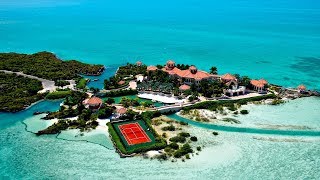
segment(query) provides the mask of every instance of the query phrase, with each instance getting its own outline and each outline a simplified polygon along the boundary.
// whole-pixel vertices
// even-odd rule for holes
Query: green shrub
[[[179,145],[177,143],[173,142],[174,143],[170,143],[168,146],[171,148],[176,150],[179,149]]]
[[[164,131],[175,131],[176,130],[175,126],[171,125],[169,126],[167,126],[160,128]]]
[[[105,103],[110,104],[108,105],[115,103],[115,99],[111,98],[107,98],[105,101]]]
[[[190,134],[186,132],[181,132],[177,135],[185,137],[190,137]]]
[[[188,144],[184,144],[181,148],[174,152],[174,154],[173,154],[175,158],[179,158],[189,153],[191,153],[194,151],[190,148],[192,147]]]
[[[216,131],[212,132],[212,134],[216,136],[217,134],[218,136],[218,132],[214,132]]]
[[[176,136],[169,139],[169,141],[173,142],[177,142],[182,143],[186,142],[186,138],[182,136]]]
[[[63,80],[56,80],[55,82],[55,86],[59,86],[62,87],[68,85],[70,85],[70,82]]]
[[[198,140],[196,136],[193,136],[189,138],[191,139],[189,140],[193,141],[197,141]]]
[[[189,123],[185,122],[180,121],[179,124],[182,125],[189,125],[187,124]]]
[[[248,110],[241,110],[240,113],[244,115],[249,113]]]
[[[155,157],[159,160],[167,160],[168,158],[169,157],[165,154],[161,154]]]
[[[201,147],[199,145],[197,148],[197,151],[201,151]]]
[[[186,159],[190,159],[190,155],[188,154],[185,155]]]

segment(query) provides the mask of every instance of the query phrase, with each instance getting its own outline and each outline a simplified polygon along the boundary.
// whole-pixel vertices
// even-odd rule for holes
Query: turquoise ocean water
[[[312,89],[320,89],[320,81],[318,77],[320,73],[320,2],[315,0],[274,0],[261,2],[252,0],[200,1],[193,0],[177,1],[164,0],[157,2],[142,0],[133,1],[125,0],[116,1],[62,0],[32,0],[28,1],[12,0],[1,0],[0,5],[0,51],[30,53],[41,51],[49,51],[64,59],[77,59],[85,62],[103,64],[108,68],[104,75],[89,85],[101,88],[103,79],[113,74],[119,65],[140,60],[147,64],[162,64],[168,59],[172,59],[179,63],[196,64],[200,69],[207,70],[213,65],[218,67],[219,73],[237,73],[257,78],[264,78],[273,83],[294,87],[302,83]],[[196,157],[185,163],[178,163],[151,161],[140,158],[120,159],[113,149],[109,141],[98,139],[104,146],[85,142],[65,141],[52,136],[35,137],[32,133],[25,131],[25,125],[20,122],[39,122],[39,116],[32,117],[32,113],[37,110],[55,110],[60,102],[51,102],[45,101],[17,114],[0,113],[0,178],[23,179],[61,179],[108,178],[112,179],[137,178],[147,179],[152,176],[158,179],[189,179],[193,178],[204,179],[290,179],[294,178],[319,179],[320,147],[319,137],[282,135],[274,134],[245,133],[221,131],[219,136],[214,140],[206,126],[195,124],[192,131],[213,144],[203,143],[207,148]],[[303,125],[314,127],[316,132],[320,126],[319,112],[320,100],[316,99],[300,100],[289,105],[274,108],[268,107],[268,111],[261,120],[270,124]],[[259,123],[260,111],[253,108],[247,119],[249,123]],[[267,138],[279,138],[284,141],[271,141],[257,140],[256,136]],[[245,125],[246,118],[240,116]],[[63,137],[72,136],[66,133]],[[284,139],[294,139],[288,142]]]

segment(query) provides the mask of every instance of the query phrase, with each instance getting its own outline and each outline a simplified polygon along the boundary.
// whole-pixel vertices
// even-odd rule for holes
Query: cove
[[[239,127],[227,126],[211,124],[198,122],[179,116],[176,114],[171,114],[173,115],[168,115],[168,117],[181,122],[185,122],[191,125],[207,129],[214,130],[229,132],[247,133],[256,134],[275,135],[294,136],[311,136],[313,137],[320,136],[320,131],[312,131],[292,130],[283,130],[265,129],[253,128],[243,127]]]
[[[17,122],[22,121],[34,115],[33,114],[33,113],[39,111],[37,112],[56,111],[59,109],[61,101],[63,100],[52,100],[54,101],[48,100],[43,100],[35,103],[33,105],[26,109],[22,111],[14,113],[1,112],[0,115],[0,130],[10,126],[16,123]]]

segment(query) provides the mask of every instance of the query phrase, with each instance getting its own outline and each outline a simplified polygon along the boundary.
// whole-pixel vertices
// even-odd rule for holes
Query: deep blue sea
[[[149,65],[163,64],[170,58],[178,63],[193,64],[206,71],[212,66],[217,66],[219,74],[236,73],[256,78],[264,78],[270,82],[293,88],[303,83],[310,89],[320,89],[320,0],[270,0],[266,1],[250,0],[175,0],[150,1],[144,0],[120,0],[116,1],[94,0],[0,0],[0,52],[34,53],[40,51],[49,51],[66,60],[76,59],[84,62],[102,64],[107,67],[105,74],[90,85],[101,88],[103,80],[113,74],[119,65],[140,60]],[[296,179],[318,179],[320,175],[319,138],[304,138],[280,142],[256,140],[256,135],[226,132],[216,139],[206,133],[207,130],[196,128],[192,130],[210,141],[217,146],[209,147],[197,157],[185,163],[161,163],[155,160],[151,161],[140,158],[120,159],[114,151],[98,145],[82,142],[63,141],[51,136],[37,137],[26,131],[22,121],[40,122],[40,118],[30,116],[35,109],[55,109],[59,103],[44,101],[26,111],[15,114],[0,113],[0,178],[21,179],[96,179],[101,178],[120,179],[147,178],[152,176],[158,179],[196,179]],[[263,120],[275,123],[282,122],[278,118],[285,118],[287,112],[294,113],[284,120],[287,125],[307,123],[306,125],[318,128],[317,113],[319,109],[319,99],[313,99],[284,106],[282,111],[268,107],[278,115],[265,114]],[[250,118],[250,123],[257,123],[260,111],[256,111]],[[304,118],[303,120],[292,117]]]

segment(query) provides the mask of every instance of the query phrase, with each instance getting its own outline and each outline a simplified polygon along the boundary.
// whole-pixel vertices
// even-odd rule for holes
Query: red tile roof
[[[229,81],[232,80],[236,80],[236,77],[228,73],[224,75],[220,78],[223,80]]]
[[[137,61],[136,64],[136,65],[141,66],[142,64],[142,62],[141,61]]]
[[[259,81],[265,84],[269,84],[268,83],[265,79],[260,79]]]
[[[178,68],[174,67],[174,68],[170,70],[171,69],[163,68],[162,70],[170,74],[170,75],[174,75],[174,74],[180,77],[192,79],[200,80],[211,77],[212,76],[208,73],[204,71],[192,71],[196,73],[192,73],[191,70],[196,70],[196,68],[195,66],[191,66],[189,69],[185,70],[181,70]]]
[[[92,97],[85,103],[91,106],[96,106],[102,104],[102,100],[100,98],[93,96],[95,97]]]
[[[261,80],[251,80],[250,82],[253,86],[261,88],[265,86],[265,85],[269,83],[265,80],[263,79],[259,79]]]
[[[190,88],[190,86],[184,84],[180,86],[179,89],[183,91],[191,89]]]
[[[156,71],[158,68],[155,66],[148,66],[147,69],[147,71]]]
[[[126,83],[124,82],[126,81],[122,80],[118,82],[118,85],[122,85]]]
[[[118,110],[117,108],[117,113],[120,114],[124,114],[128,111],[127,110],[126,108],[119,108]]]
[[[298,88],[300,90],[306,90],[306,87],[303,85],[299,85]]]

